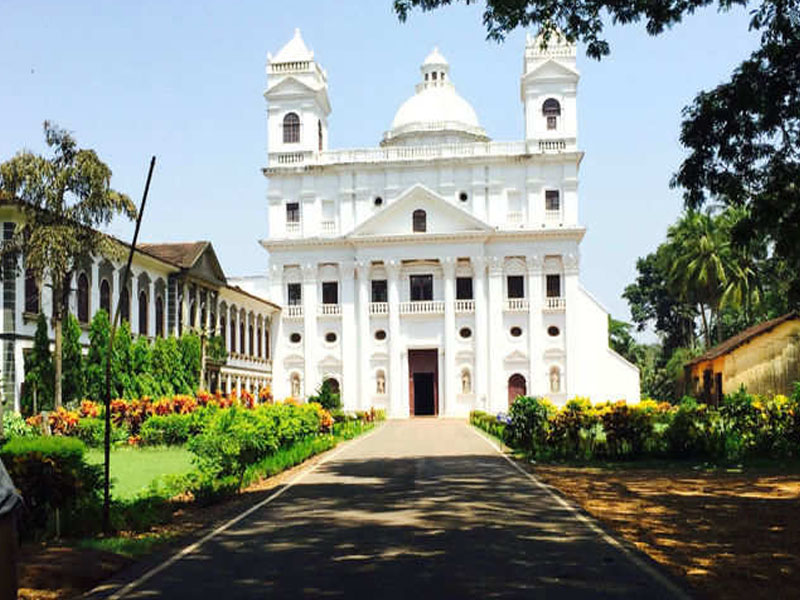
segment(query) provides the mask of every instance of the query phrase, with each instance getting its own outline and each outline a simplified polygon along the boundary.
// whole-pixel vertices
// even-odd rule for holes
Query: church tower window
[[[283,143],[300,143],[300,119],[296,113],[291,112],[284,117],[283,124]]]
[[[413,212],[412,219],[413,223],[413,232],[426,232],[426,213],[423,209],[418,209]]]
[[[320,120],[318,120],[318,150],[321,152],[323,149],[323,133],[322,124]]]
[[[557,119],[561,114],[561,109],[560,104],[555,98],[548,98],[543,104],[542,112],[547,121],[547,130],[555,130],[557,127]]]

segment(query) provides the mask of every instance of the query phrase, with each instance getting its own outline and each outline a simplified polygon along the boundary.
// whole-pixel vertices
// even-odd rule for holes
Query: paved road
[[[629,597],[654,599],[676,597],[654,571],[613,545],[548,492],[514,468],[481,436],[461,421],[415,419],[388,423],[367,437],[351,442],[339,453],[275,499],[129,591],[125,598],[404,598],[605,598]]]

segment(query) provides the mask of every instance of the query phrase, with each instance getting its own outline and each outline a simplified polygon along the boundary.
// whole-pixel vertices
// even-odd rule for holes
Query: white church
[[[575,45],[552,39],[546,51],[535,38],[528,37],[520,86],[525,128],[522,141],[496,142],[483,129],[473,107],[456,90],[446,58],[436,49],[423,61],[414,93],[401,105],[377,148],[329,149],[329,101],[327,75],[296,30],[293,39],[268,60],[268,164],[262,171],[268,179],[269,232],[262,245],[269,253],[269,278],[265,284],[252,280],[249,286],[284,307],[271,332],[274,345],[272,382],[275,398],[309,396],[327,379],[340,390],[345,409],[385,408],[391,418],[420,415],[463,416],[473,409],[502,412],[518,394],[546,396],[559,405],[578,395],[594,400],[639,400],[639,370],[608,347],[607,311],[580,285],[580,244],[586,230],[578,220],[578,172],[583,153],[578,150],[576,100],[578,79]]]

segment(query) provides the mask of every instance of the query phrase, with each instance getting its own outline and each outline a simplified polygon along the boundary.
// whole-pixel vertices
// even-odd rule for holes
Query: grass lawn
[[[148,447],[144,448],[128,447],[111,448],[111,464],[112,492],[114,497],[122,500],[132,498],[139,492],[148,487],[150,483],[163,475],[188,473],[192,468],[191,459],[192,455],[187,449],[180,447]],[[103,448],[91,448],[87,453],[87,462],[103,465]]]

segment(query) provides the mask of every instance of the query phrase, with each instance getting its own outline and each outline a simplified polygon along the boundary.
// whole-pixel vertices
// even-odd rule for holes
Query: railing
[[[400,314],[440,314],[444,312],[444,301],[411,301],[409,302],[400,302]]]
[[[285,308],[285,316],[288,318],[303,318],[303,305],[290,305]]]
[[[505,303],[505,310],[508,312],[520,312],[527,311],[529,306],[528,300],[523,298],[515,298],[511,299],[507,299]]]
[[[310,153],[300,152],[294,152],[292,153],[281,153],[273,154],[277,163],[280,164],[297,164],[305,162],[307,153],[310,157]]]
[[[552,151],[561,151],[566,149],[566,141],[562,139],[554,139],[552,140],[539,140],[539,149],[541,152]]]
[[[334,220],[323,220],[321,223],[321,229],[323,234],[334,234],[336,230],[336,225]]]
[[[545,221],[548,223],[553,223],[562,221],[561,211],[557,209],[553,210],[554,209],[545,209]]]
[[[326,316],[337,316],[341,315],[341,304],[318,304],[318,309],[319,315]]]
[[[509,224],[516,225],[523,223],[523,213],[520,211],[512,211],[507,213],[507,221]]]
[[[471,299],[463,300],[455,300],[455,311],[461,313],[470,313],[474,312],[475,308],[475,300]]]
[[[301,230],[301,226],[300,222],[286,222],[286,233],[290,235],[294,235],[299,234]]]
[[[371,302],[370,305],[370,314],[377,315],[387,315],[389,311],[389,307],[388,302]]]
[[[564,310],[566,306],[566,299],[562,297],[547,297],[545,300],[545,310]]]

